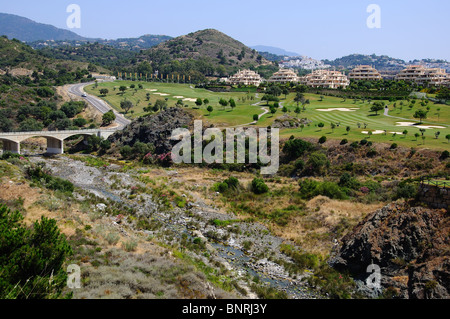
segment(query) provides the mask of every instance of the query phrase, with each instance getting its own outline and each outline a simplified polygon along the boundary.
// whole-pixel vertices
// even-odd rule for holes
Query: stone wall
[[[448,210],[450,206],[450,188],[441,187],[430,185],[425,184],[421,184],[419,190],[418,196],[420,201],[427,204],[433,208],[444,208]]]

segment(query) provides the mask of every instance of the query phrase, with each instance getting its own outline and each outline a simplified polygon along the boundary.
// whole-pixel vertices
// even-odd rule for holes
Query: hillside
[[[258,54],[256,50],[251,49],[240,42],[214,29],[207,29],[172,39],[144,52],[139,56],[139,60],[151,62],[153,67],[164,73],[181,72],[185,70],[184,66],[191,64],[195,64],[196,71],[207,76],[221,76],[232,73],[242,68],[253,68],[271,63]]]
[[[40,54],[27,45],[17,40],[9,40],[4,37],[0,37],[0,131],[11,131],[15,130],[26,131],[49,129],[64,129],[76,127],[82,127],[92,124],[82,120],[72,121],[75,116],[84,116],[84,102],[80,104],[74,103],[65,106],[65,112],[60,112],[59,108],[64,102],[53,86],[60,86],[71,83],[87,82],[92,80],[92,64],[73,61],[66,61],[45,57]]]
[[[344,69],[351,69],[359,65],[371,65],[380,71],[394,71],[402,70],[406,66],[406,62],[400,59],[397,59],[386,56],[378,56],[374,54],[372,55],[353,54],[346,56],[333,60],[323,60],[324,63],[332,66],[333,67]]]
[[[29,42],[41,40],[84,40],[86,39],[73,32],[66,30],[57,28],[51,25],[38,23],[27,18],[10,14],[0,13],[0,35],[5,35],[9,38],[15,38],[22,41]]]
[[[110,47],[115,49],[119,49],[123,52],[124,51],[133,51],[138,52],[142,50],[148,49],[168,40],[172,39],[172,37],[163,35],[145,35],[138,38],[124,38],[107,40],[105,39],[96,39],[74,40],[47,41],[43,40],[35,41],[29,43],[29,45],[36,49],[50,48],[71,47],[77,47],[93,43],[97,44],[106,45]]]
[[[69,60],[92,63],[110,69],[126,64],[136,57],[136,53],[131,51],[118,49],[111,46],[95,42],[97,43],[91,43],[78,46],[67,45],[54,47],[47,47],[37,50],[45,57],[64,60]]]

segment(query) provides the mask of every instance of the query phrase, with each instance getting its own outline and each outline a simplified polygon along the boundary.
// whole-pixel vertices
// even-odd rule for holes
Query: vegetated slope
[[[391,58],[391,57],[383,55],[384,56],[371,55],[354,54],[346,56],[331,61],[329,60],[324,60],[323,62],[337,68],[352,69],[359,65],[371,65],[377,69],[386,71],[391,70],[401,70],[406,66],[406,62],[400,59]]]
[[[266,60],[255,51],[249,48],[240,42],[219,31],[212,29],[207,29],[172,39],[142,53],[139,57],[140,60],[146,60],[151,62],[153,67],[162,69],[161,72],[165,69],[172,71],[180,71],[176,68],[182,65],[187,65],[186,61],[200,61],[203,63],[197,67],[197,71],[205,75],[223,75],[227,73],[231,73],[241,68],[247,68],[270,64],[270,62]]]
[[[0,37],[0,131],[25,130],[34,130],[38,131],[47,128],[59,121],[58,129],[74,127],[69,119],[75,115],[68,109],[68,116],[58,112],[58,108],[63,102],[52,86],[58,86],[72,83],[92,81],[88,63],[72,61],[65,61],[44,57],[27,45],[17,40],[9,40],[4,37]],[[83,126],[88,124],[81,120],[76,123]],[[77,116],[82,110],[82,106],[77,112]]]
[[[28,42],[40,40],[84,40],[85,38],[73,32],[66,30],[57,28],[51,25],[38,23],[27,18],[11,14],[0,13],[0,35],[5,35],[11,38],[15,38],[19,40]]]
[[[405,298],[422,299],[432,298],[441,299],[446,299],[450,297],[450,263],[449,254],[450,240],[448,236],[450,229],[449,213],[444,210],[430,209],[422,207],[414,207],[407,203],[393,203],[366,217],[353,231],[343,239],[343,245],[333,263],[336,268],[343,270],[348,270],[354,275],[360,278],[365,278],[369,276],[365,269],[372,263],[381,267],[381,286],[386,289],[385,296]]]
[[[136,57],[136,53],[130,51],[117,49],[109,45],[101,44],[97,42],[78,46],[67,45],[55,47],[46,47],[37,51],[46,57],[58,59],[78,61],[91,63],[111,69],[115,68],[127,63]]]

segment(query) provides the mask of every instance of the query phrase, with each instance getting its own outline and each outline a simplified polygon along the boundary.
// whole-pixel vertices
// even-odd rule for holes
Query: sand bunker
[[[185,97],[181,96],[174,96],[174,98],[178,99],[182,99]]]
[[[377,131],[372,131],[372,134],[376,135],[380,134],[384,134],[386,132],[382,130],[375,130]],[[369,134],[369,132],[367,131],[362,131],[363,134]]]
[[[190,98],[186,98],[182,101],[195,102],[198,100],[196,99]]]
[[[419,125],[414,127],[425,129],[445,129],[445,127],[441,126],[433,126]]]
[[[430,125],[414,125],[417,123],[411,122],[398,122],[396,123],[397,125],[395,126],[408,127],[415,127],[421,129],[444,129],[446,128],[442,126]]]
[[[153,93],[156,95],[165,96],[169,96],[169,94],[161,93]]]
[[[357,110],[359,110],[359,108],[330,108],[326,109],[317,109],[317,111],[326,112],[336,111],[347,112],[353,112]]]
[[[156,89],[145,89],[148,91],[152,92],[156,92],[158,90]]]

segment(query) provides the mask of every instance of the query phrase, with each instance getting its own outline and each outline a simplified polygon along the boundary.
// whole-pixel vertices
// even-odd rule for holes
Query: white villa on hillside
[[[280,69],[279,71],[273,74],[273,75],[268,81],[272,83],[278,83],[283,84],[290,83],[292,82],[297,83],[300,81],[300,77],[291,69]]]
[[[226,82],[232,85],[251,85],[258,86],[261,84],[262,80],[261,76],[257,73],[253,71],[249,70],[239,70],[239,72],[232,76],[227,79]]]
[[[328,88],[332,89],[341,88],[345,88],[349,86],[350,82],[347,76],[342,73],[337,71],[321,70],[317,70],[312,72],[312,73],[300,78],[301,83],[311,87],[318,88]]]

